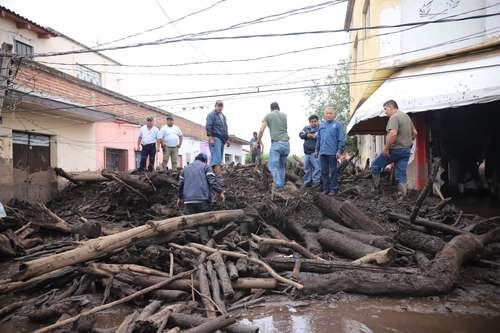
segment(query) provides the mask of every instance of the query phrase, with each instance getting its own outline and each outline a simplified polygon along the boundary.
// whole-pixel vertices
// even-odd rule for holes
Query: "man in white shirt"
[[[160,147],[164,148],[163,149],[163,160],[162,165],[164,169],[167,169],[169,159],[171,160],[172,170],[177,170],[177,165],[178,151],[182,144],[183,140],[183,136],[182,132],[178,126],[174,125],[174,121],[173,116],[169,115],[165,118],[167,119],[167,124],[161,127],[158,136],[157,146],[158,152]]]
[[[147,124],[141,127],[139,135],[137,142],[137,149],[141,151],[141,159],[140,164],[139,171],[144,171],[146,167],[146,162],[149,157],[148,171],[152,172],[154,169],[156,150],[156,143],[159,131],[157,127],[153,125],[153,118],[148,116],[147,120]]]

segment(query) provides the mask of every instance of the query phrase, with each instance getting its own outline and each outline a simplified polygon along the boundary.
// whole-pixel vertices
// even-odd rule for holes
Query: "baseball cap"
[[[203,153],[199,153],[196,157],[196,158],[194,159],[199,160],[203,162],[207,162],[208,160],[208,159],[207,155]]]
[[[276,102],[272,102],[270,106],[271,110],[280,110],[279,104]]]

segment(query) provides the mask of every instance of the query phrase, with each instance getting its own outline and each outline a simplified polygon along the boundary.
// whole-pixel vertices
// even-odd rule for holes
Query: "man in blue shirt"
[[[327,106],[324,111],[324,121],[320,124],[316,139],[316,154],[320,159],[323,188],[323,193],[327,194],[334,195],[338,192],[337,175],[337,159],[343,155],[345,136],[342,124],[335,120],[335,107],[331,106]]]
[[[303,148],[304,150],[304,186],[309,187],[313,186],[318,189],[320,185],[321,172],[319,159],[315,156],[316,144],[316,137],[319,127],[319,118],[315,115],[311,115],[309,118],[309,126],[305,126],[303,130],[299,134],[300,138],[304,140]]]
[[[226,118],[222,112],[223,108],[223,103],[221,100],[217,100],[215,104],[215,109],[207,115],[206,124],[206,129],[209,142],[209,147],[211,156],[210,161],[210,165],[213,167],[217,174],[221,174],[221,167],[224,155],[224,146],[228,140],[228,128]]]

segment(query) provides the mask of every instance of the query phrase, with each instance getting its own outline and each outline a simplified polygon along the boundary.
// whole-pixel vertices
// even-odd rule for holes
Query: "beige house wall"
[[[24,170],[18,169],[13,167],[12,131],[18,131],[42,134],[51,136],[50,147],[51,167],[60,167],[68,171],[84,171],[96,169],[95,138],[95,124],[60,116],[55,116],[44,113],[27,111],[20,108],[15,112],[3,112],[4,121],[0,128],[0,201],[5,202],[15,197],[21,199],[31,201],[46,201],[53,197],[58,187],[56,177],[53,170],[41,171],[30,174]]]
[[[18,29],[15,23],[9,20],[0,18],[0,44],[4,42],[13,45],[15,40],[31,45],[34,49],[34,53],[41,53],[71,51],[79,50],[85,48],[80,44],[75,42],[63,36],[46,38],[39,38],[35,32],[24,29]],[[36,61],[44,62],[48,66],[55,68],[73,76],[77,77],[77,68],[74,64],[70,66],[53,64],[51,63],[85,64],[89,63],[116,64],[108,58],[96,53],[82,53],[80,54],[73,54],[49,57],[45,58],[37,58]],[[121,67],[93,66],[86,66],[93,70],[101,73],[101,86],[107,89],[120,92],[120,75],[116,74],[105,73],[106,71],[119,72]]]

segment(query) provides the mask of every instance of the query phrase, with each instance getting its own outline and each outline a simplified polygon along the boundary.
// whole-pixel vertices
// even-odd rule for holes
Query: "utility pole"
[[[0,61],[0,120],[0,124],[4,123],[3,122],[2,113],[4,101],[8,88],[10,73],[10,66],[12,59],[11,55],[12,53],[12,45],[7,43],[2,43]]]

